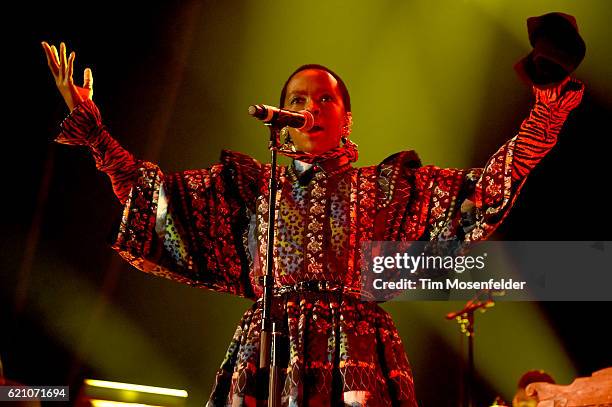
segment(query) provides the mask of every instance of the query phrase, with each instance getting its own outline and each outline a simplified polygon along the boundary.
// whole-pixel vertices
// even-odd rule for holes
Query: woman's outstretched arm
[[[88,146],[95,160],[97,168],[107,174],[111,181],[115,194],[121,203],[125,202],[130,191],[139,166],[137,160],[114,139],[103,124],[99,110],[92,100],[93,94],[93,74],[90,68],[85,68],[83,87],[78,87],[74,84],[73,77],[74,60],[76,55],[74,51],[66,59],[66,47],[64,43],[60,43],[59,54],[56,47],[43,41],[42,46],[46,56],[49,69],[55,81],[56,86],[70,111],[70,115],[64,120],[61,126],[61,132],[55,141],[62,144]]]
[[[58,53],[55,47],[43,42],[48,64],[58,89],[71,112],[61,125],[61,134],[54,140],[62,144],[86,146],[92,151],[98,169],[109,175],[117,198],[125,205],[121,221],[111,247],[135,267],[143,271],[190,285],[238,295],[249,298],[255,298],[249,273],[249,261],[243,245],[243,236],[249,221],[246,217],[247,210],[253,211],[261,166],[257,161],[247,156],[232,152],[223,152],[220,163],[205,169],[184,171],[166,175],[153,163],[136,159],[111,136],[103,124],[101,114],[91,98],[93,93],[93,76],[91,70],[86,69],[83,87],[74,86],[72,75],[75,53],[66,58],[66,46],[62,43]]]

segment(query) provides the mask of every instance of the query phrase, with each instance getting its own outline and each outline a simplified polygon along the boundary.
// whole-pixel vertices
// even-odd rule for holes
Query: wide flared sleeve
[[[145,162],[139,170],[139,175],[126,202],[118,232],[112,246],[123,258],[142,271],[190,285],[233,294],[249,298],[255,298],[253,291],[246,250],[246,243],[250,215],[253,211],[255,198],[261,185],[258,177],[262,166],[250,156],[230,151],[223,151],[219,163],[205,169],[191,170],[165,175],[156,165]]]
[[[535,103],[528,116],[522,123],[517,134],[498,149],[491,157],[483,168],[463,169],[441,168],[434,166],[421,166],[414,152],[403,152],[390,157],[379,166],[379,182],[383,187],[384,240],[445,240],[476,241],[485,239],[500,225],[515,201],[529,173],[553,147],[568,115],[580,103],[584,88],[580,81],[569,79],[558,85],[544,90],[534,87]]]
[[[249,263],[244,249],[249,216],[254,210],[254,203],[260,187],[259,177],[261,166],[256,160],[237,152],[223,151],[220,162],[206,169],[186,171],[165,175],[156,164],[136,159],[115,140],[104,125],[99,110],[92,100],[85,100],[74,109],[61,125],[61,132],[54,141],[63,144],[89,147],[98,168],[109,176],[118,199],[125,205],[118,230],[111,240],[112,247],[123,257],[140,270],[187,284],[247,297],[254,298],[249,272]]]

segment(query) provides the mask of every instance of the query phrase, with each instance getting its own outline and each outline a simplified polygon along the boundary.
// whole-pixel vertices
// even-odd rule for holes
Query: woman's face
[[[289,129],[292,140],[298,150],[314,154],[320,154],[336,147],[340,144],[346,114],[340,90],[337,81],[332,75],[325,71],[317,69],[306,69],[295,74],[288,84],[283,108],[294,111],[307,110],[314,115],[314,127],[305,133],[292,128]]]

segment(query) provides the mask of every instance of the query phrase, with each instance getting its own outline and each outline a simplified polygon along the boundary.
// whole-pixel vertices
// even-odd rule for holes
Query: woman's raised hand
[[[75,56],[75,51],[71,52],[67,60],[66,55],[66,47],[63,41],[60,45],[59,54],[57,49],[54,45],[50,45],[46,42],[42,42],[42,46],[46,56],[49,68],[55,80],[56,85],[70,111],[71,111],[80,103],[86,99],[92,99],[93,95],[93,77],[91,69],[87,68],[84,71],[84,81],[82,87],[76,86],[73,81],[73,68]]]

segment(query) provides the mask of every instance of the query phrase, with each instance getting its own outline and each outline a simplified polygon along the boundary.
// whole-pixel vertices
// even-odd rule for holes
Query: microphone
[[[297,112],[287,110],[271,106],[259,104],[261,105],[252,105],[248,107],[248,114],[266,123],[279,127],[283,127],[287,126],[295,128],[301,131],[309,131],[314,125],[314,116],[309,111],[305,110]]]

